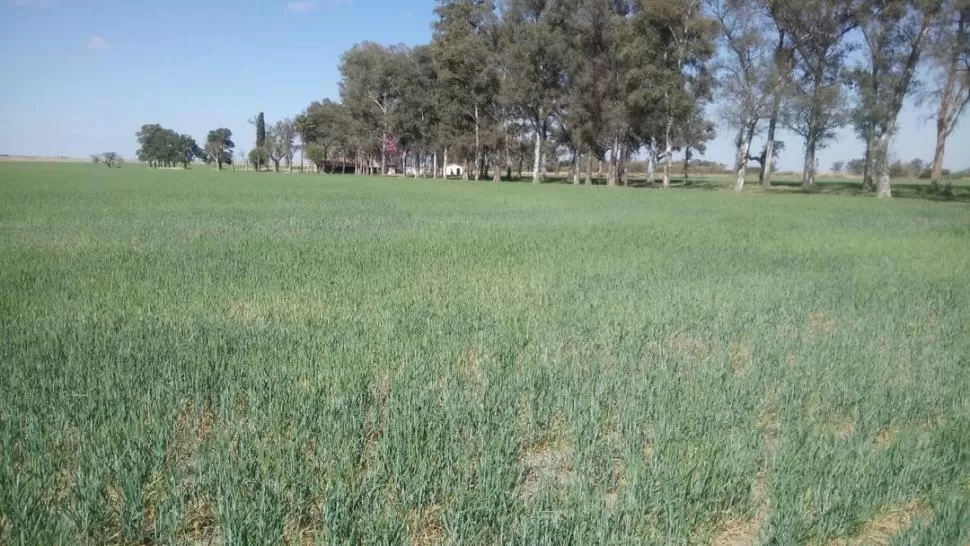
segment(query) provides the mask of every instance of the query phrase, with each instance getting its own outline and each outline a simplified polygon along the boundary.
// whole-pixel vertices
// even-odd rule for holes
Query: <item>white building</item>
[[[460,165],[451,163],[445,166],[444,171],[446,177],[451,176],[462,176],[464,173],[463,167]]]

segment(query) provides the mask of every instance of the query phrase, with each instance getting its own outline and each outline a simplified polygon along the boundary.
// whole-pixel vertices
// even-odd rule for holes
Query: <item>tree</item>
[[[102,158],[103,157],[99,154],[94,154],[90,156],[92,163],[96,164],[96,165],[100,163]]]
[[[847,162],[845,168],[848,173],[855,176],[862,176],[865,171],[865,165],[866,161],[861,158],[857,159],[854,159]]]
[[[224,128],[212,130],[208,133],[205,152],[208,156],[210,161],[216,164],[218,170],[221,170],[223,164],[231,164],[233,160],[233,150],[235,146],[234,142],[231,140],[232,134],[231,130]]]
[[[621,73],[618,69],[618,31],[623,18],[617,11],[626,8],[618,3],[610,3],[597,0],[580,0],[569,23],[568,35],[570,39],[566,63],[567,87],[560,123],[562,136],[560,140],[565,142],[573,149],[572,174],[574,184],[579,184],[584,155],[586,167],[585,183],[591,183],[593,159],[605,160],[604,142],[608,140],[606,122],[610,106],[622,107],[611,99],[618,96],[617,81]],[[629,134],[630,130],[628,123],[625,128]]]
[[[255,148],[265,150],[266,144],[266,134],[265,117],[263,112],[259,112],[255,117],[249,119],[249,123],[255,126]],[[268,158],[268,153],[262,153],[256,155],[257,160],[262,161]],[[261,166],[265,163],[257,163],[253,165],[257,172],[261,170]]]
[[[301,174],[304,170],[304,158],[307,145],[311,140],[311,136],[314,131],[314,127],[306,112],[304,112],[297,115],[293,121],[294,129],[300,140],[299,148],[300,152],[300,168]]]
[[[534,139],[533,182],[539,183],[544,179],[545,143],[551,132],[554,116],[559,114],[559,105],[565,94],[563,86],[566,64],[567,45],[566,22],[570,15],[564,2],[536,2],[529,0],[510,0],[503,16],[504,60],[508,76],[502,80],[502,97],[512,108],[515,116],[525,120],[530,124]]]
[[[118,167],[122,165],[124,161],[121,155],[115,152],[106,152],[101,155],[101,162],[109,168]]]
[[[871,170],[875,173],[877,196],[891,198],[890,141],[895,133],[897,119],[904,100],[912,88],[912,81],[930,30],[939,9],[939,2],[935,0],[884,0],[867,4],[865,13],[859,17],[867,64],[853,72],[853,81],[857,82],[860,98],[855,117],[866,139],[867,160],[872,162]]]
[[[248,163],[253,166],[254,169],[258,171],[261,165],[266,165],[269,161],[269,155],[265,146],[263,147],[256,147],[251,150],[248,155]]]
[[[743,190],[752,141],[760,122],[771,113],[771,89],[766,87],[766,82],[770,83],[774,64],[769,54],[769,45],[764,37],[767,33],[760,11],[760,2],[756,0],[713,0],[711,10],[718,23],[722,44],[727,53],[726,58],[719,66],[719,89],[723,98],[721,117],[726,125],[737,132],[736,142],[735,191]]]
[[[139,161],[148,163],[150,167],[158,167],[163,151],[163,142],[166,130],[162,128],[159,124],[147,124],[142,126],[136,135],[139,144],[139,148],[136,154]]]
[[[848,46],[844,39],[845,35],[857,27],[859,0],[805,0],[797,2],[775,2],[776,21],[791,39],[795,53],[793,92],[785,117],[789,128],[804,139],[805,145],[802,185],[807,188],[815,186],[816,154],[835,135],[834,131],[846,123],[845,100],[843,89],[843,72]]]
[[[291,120],[281,120],[272,126],[267,133],[263,148],[269,158],[273,163],[275,172],[279,172],[279,167],[280,163],[283,159],[287,159],[292,172],[292,159],[296,134],[295,128]]]
[[[639,17],[646,19],[646,25],[655,37],[652,53],[656,56],[653,83],[660,100],[663,122],[662,134],[664,163],[663,180],[664,187],[669,187],[672,173],[672,157],[677,140],[685,141],[683,135],[677,135],[677,129],[696,119],[700,119],[704,103],[709,97],[709,74],[707,70],[707,63],[714,53],[714,39],[717,33],[717,24],[705,15],[699,0],[665,0],[637,13]]]
[[[407,66],[401,68],[401,101],[392,121],[392,128],[401,149],[402,166],[407,173],[408,157],[412,159],[414,177],[420,176],[425,170],[427,159],[438,143],[438,133],[440,125],[440,105],[438,91],[438,74],[433,58],[430,46],[418,46],[409,50]]]
[[[793,74],[795,67],[795,52],[786,29],[784,19],[786,12],[784,0],[762,0],[763,9],[772,22],[775,32],[774,46],[769,84],[770,104],[765,145],[760,155],[757,159],[761,165],[759,177],[763,187],[767,189],[771,187],[771,180],[778,151],[776,149],[780,142],[776,140],[776,131],[782,116],[785,101],[789,98],[793,81]]]
[[[845,161],[836,161],[832,163],[831,171],[835,174],[840,174],[844,171],[846,163]]]
[[[189,164],[197,158],[202,156],[204,154],[203,150],[199,147],[194,139],[189,135],[183,134],[179,136],[178,147],[179,159],[183,166],[183,168],[187,169]]]
[[[380,147],[380,167],[382,174],[386,174],[388,145],[391,140],[391,122],[401,96],[399,75],[401,68],[407,64],[408,49],[404,46],[384,46],[371,42],[366,42],[356,45],[343,55],[339,67],[342,78],[340,90],[342,100],[350,109],[354,118],[376,136]]]
[[[497,56],[504,58],[496,44],[497,26],[494,3],[490,0],[439,0],[435,13],[438,17],[434,24],[434,32],[430,50],[433,72],[437,93],[426,99],[437,106],[435,110],[440,120],[433,128],[435,144],[445,143],[445,156],[450,151],[453,157],[463,157],[466,162],[472,160],[476,179],[480,177],[483,165],[483,133],[489,132],[494,121],[499,117],[504,125],[505,120],[496,110],[499,88],[499,76],[495,61]]]
[[[341,154],[345,163],[351,156],[355,156],[351,143],[357,133],[357,128],[347,108],[341,104],[325,99],[324,101],[311,103],[304,112],[304,131],[301,135],[301,139],[311,162],[319,169],[323,169],[334,154]],[[309,156],[312,147],[313,155]]]
[[[942,179],[946,141],[952,133],[970,100],[970,0],[944,0],[941,12],[940,23],[932,29],[929,51],[929,66],[933,81],[931,96],[938,104],[936,116],[936,140],[931,177],[934,185],[938,185]]]
[[[255,124],[256,126],[256,138],[255,145],[260,148],[264,147],[266,143],[266,130],[264,112],[259,112],[256,118]]]

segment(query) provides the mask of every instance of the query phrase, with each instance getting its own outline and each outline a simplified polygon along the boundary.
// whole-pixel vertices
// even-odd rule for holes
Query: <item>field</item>
[[[0,177],[0,544],[646,544],[970,545],[970,211],[966,203],[778,193],[635,189],[215,172],[206,168],[158,172],[133,164],[118,170],[79,164],[3,163]]]

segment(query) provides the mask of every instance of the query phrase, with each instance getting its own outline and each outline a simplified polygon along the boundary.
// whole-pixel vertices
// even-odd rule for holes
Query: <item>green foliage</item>
[[[264,148],[253,148],[248,154],[247,160],[254,169],[258,170],[263,166],[268,164],[270,159],[268,151]]]
[[[273,163],[275,171],[278,173],[280,162],[285,159],[292,167],[292,159],[295,148],[296,130],[292,120],[281,120],[272,126],[267,134],[265,147],[256,149],[263,149]]]
[[[264,114],[262,111],[257,116],[255,123],[256,127],[256,144],[255,142],[257,148],[264,148],[266,144],[266,130]]]
[[[109,168],[117,167],[121,167],[124,162],[123,157],[119,154],[115,152],[106,152],[100,155],[100,163],[103,164]]]
[[[136,134],[140,147],[137,153],[138,160],[149,164],[153,167],[170,167],[180,164],[185,168],[197,158],[203,157],[204,151],[199,147],[191,136],[184,134],[180,135],[171,129],[166,129],[157,124],[146,124]]]
[[[696,191],[629,191],[331,177],[275,177],[204,170],[169,172],[74,165],[2,163],[0,172],[0,344],[0,542],[5,544],[118,543],[250,543],[711,544],[728,530],[743,529],[762,544],[884,543],[865,534],[887,520],[898,521],[895,541],[908,544],[965,544],[970,537],[970,408],[969,404],[970,254],[964,252],[970,221],[963,204]]]
[[[216,164],[218,169],[221,170],[223,164],[232,164],[233,160],[233,151],[235,144],[231,139],[232,135],[232,131],[226,128],[221,128],[210,131],[207,137],[205,150],[207,162]]]
[[[846,171],[851,174],[857,176],[861,176],[864,174],[865,166],[865,159],[854,159],[850,160],[846,163]]]

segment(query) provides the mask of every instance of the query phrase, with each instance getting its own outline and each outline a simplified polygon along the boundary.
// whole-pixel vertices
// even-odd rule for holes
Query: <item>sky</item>
[[[248,120],[262,110],[269,122],[297,114],[313,100],[338,99],[338,61],[343,52],[360,41],[413,45],[430,42],[434,0],[211,0],[204,2],[181,0],[0,0],[0,128],[0,154],[81,157],[111,150],[132,158],[138,146],[134,134],[142,124],[157,123],[203,141],[210,128],[227,127],[233,131],[237,149],[250,149],[256,136]],[[904,162],[916,157],[931,161],[935,144],[935,126],[930,109],[907,104],[900,116],[893,154]],[[820,170],[825,171],[836,161],[862,157],[862,145],[848,128],[819,153]],[[948,140],[946,167],[956,170],[970,167],[970,120],[965,119]],[[718,128],[719,137],[709,145],[705,158],[728,164],[733,164],[733,135],[728,128]],[[793,134],[781,133],[787,147],[779,159],[779,170],[801,170],[801,141]]]

